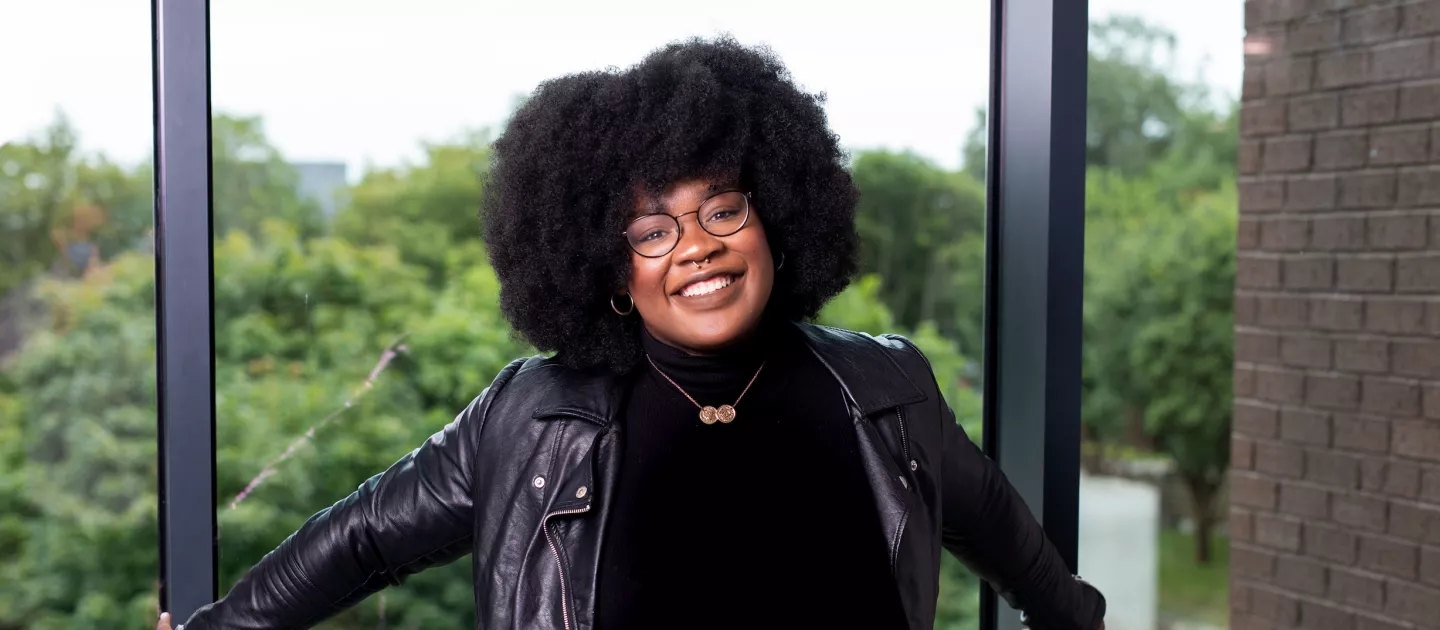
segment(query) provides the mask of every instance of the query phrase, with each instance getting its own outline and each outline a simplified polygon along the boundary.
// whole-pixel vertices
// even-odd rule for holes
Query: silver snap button
[[[577,489],[576,494],[576,498],[584,498],[587,493],[587,488],[584,486],[582,486]]]
[[[900,476],[899,479],[903,487],[908,490],[908,481],[902,476]]]
[[[541,476],[536,476],[533,480],[533,486],[536,488],[543,488],[545,484],[545,479]]]
[[[914,459],[910,460],[910,469],[912,472],[918,470],[918,464]]]

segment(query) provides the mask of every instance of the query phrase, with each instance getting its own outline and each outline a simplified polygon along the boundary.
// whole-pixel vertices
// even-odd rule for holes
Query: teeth
[[[712,293],[728,286],[731,282],[731,276],[724,275],[688,285],[682,290],[681,295],[687,297],[695,297]]]

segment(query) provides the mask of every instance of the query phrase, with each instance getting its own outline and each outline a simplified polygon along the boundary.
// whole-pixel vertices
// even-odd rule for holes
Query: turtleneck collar
[[[642,326],[641,343],[643,350],[660,370],[702,404],[717,405],[734,402],[726,399],[735,397],[755,375],[756,371],[772,352],[780,332],[775,325],[763,325],[753,335],[716,353],[703,355],[693,355],[658,340]],[[641,366],[668,387],[673,387],[647,362]]]

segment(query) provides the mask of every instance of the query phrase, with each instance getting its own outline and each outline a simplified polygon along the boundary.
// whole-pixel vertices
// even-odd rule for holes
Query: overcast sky
[[[290,160],[345,160],[355,178],[366,163],[390,165],[416,156],[420,140],[443,140],[464,129],[492,126],[504,118],[514,100],[543,79],[575,71],[635,63],[648,51],[674,39],[727,31],[744,42],[770,44],[806,89],[827,92],[830,123],[847,147],[909,149],[953,169],[976,107],[985,103],[988,80],[988,2],[972,0],[733,0],[688,12],[672,0],[549,0],[547,16],[536,13],[534,0],[211,0],[213,107],[219,112],[263,116],[269,137]],[[149,0],[0,0],[0,58],[6,67],[0,95],[0,142],[26,137],[45,126],[59,107],[79,130],[83,147],[129,163],[144,159],[151,147]],[[1243,2],[1174,2],[1150,0],[1090,0],[1092,18],[1119,13],[1137,14],[1178,34],[1180,70],[1234,96],[1242,75]]]

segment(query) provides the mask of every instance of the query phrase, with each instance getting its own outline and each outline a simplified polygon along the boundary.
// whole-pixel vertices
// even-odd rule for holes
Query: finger
[[[161,613],[157,626],[157,630],[172,630],[170,622],[170,617],[169,613]]]

